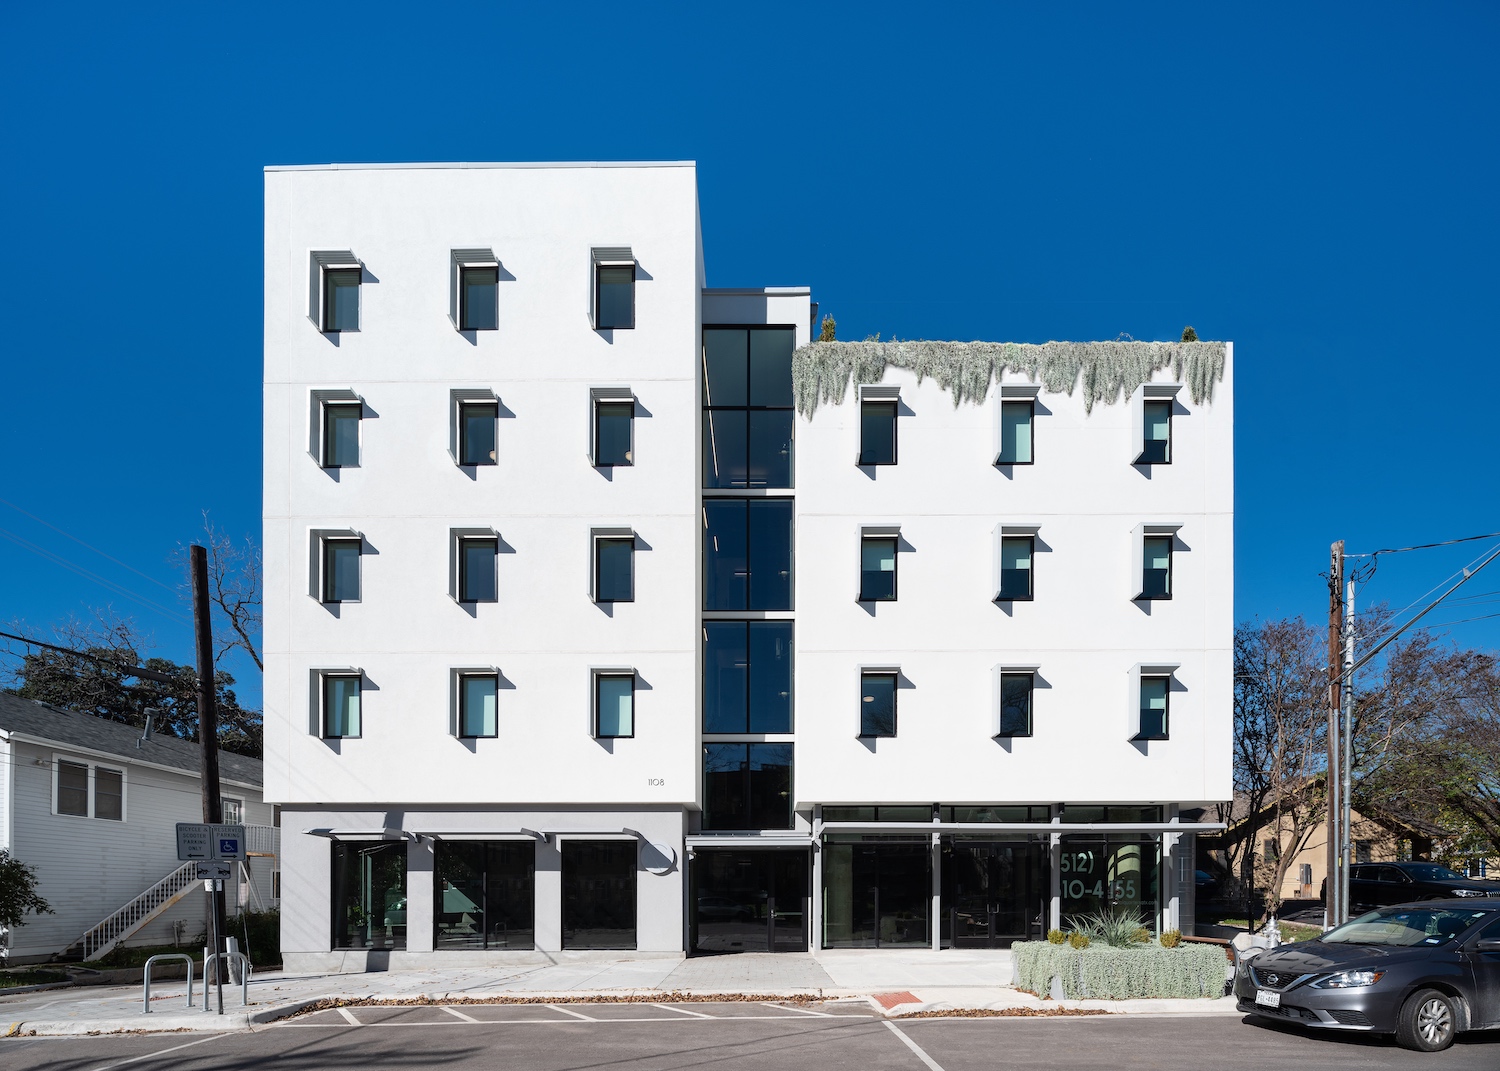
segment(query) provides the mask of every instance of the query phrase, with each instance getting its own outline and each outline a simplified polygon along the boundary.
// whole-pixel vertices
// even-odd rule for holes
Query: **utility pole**
[[[1352,578],[1346,581],[1346,596],[1344,608],[1342,665],[1340,674],[1342,686],[1341,692],[1342,740],[1339,831],[1340,839],[1339,924],[1347,922],[1350,916],[1350,889],[1352,834],[1352,743],[1354,728],[1353,671],[1355,636],[1355,618],[1354,614],[1355,584]]]
[[[190,555],[198,685],[197,694],[201,756],[200,763],[203,821],[217,825],[223,821],[217,743],[218,732],[206,549],[196,544],[190,547]],[[206,882],[208,894],[207,912],[218,993],[218,1014],[223,1015],[222,962],[219,958],[225,926],[224,895],[216,880]],[[207,963],[203,984],[207,986]]]
[[[1340,769],[1343,757],[1340,742],[1340,717],[1343,651],[1343,640],[1344,541],[1338,540],[1331,545],[1329,578],[1328,665],[1328,698],[1326,804],[1326,836],[1325,926],[1337,925],[1341,915],[1339,899],[1342,832],[1339,828],[1341,813],[1340,799],[1342,784]]]

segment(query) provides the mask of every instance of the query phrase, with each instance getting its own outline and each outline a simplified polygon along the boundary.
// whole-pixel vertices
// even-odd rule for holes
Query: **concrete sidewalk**
[[[248,1007],[240,1007],[240,986],[224,986],[224,1016],[203,1012],[202,988],[195,980],[195,1010],[186,1010],[184,981],[165,981],[152,985],[152,1014],[142,1014],[142,986],[57,989],[0,998],[0,1035],[45,1035],[151,1031],[216,1031],[245,1029],[275,1020],[322,1000],[456,1000],[495,997],[548,997],[560,1002],[597,997],[747,995],[869,999],[878,1012],[895,1015],[952,1010],[1067,1007],[1126,1013],[1193,1015],[1237,1014],[1233,1000],[1046,1001],[1011,988],[1012,962],[1008,951],[871,949],[794,953],[754,953],[686,958],[671,954],[613,953],[531,953],[502,966],[426,969],[380,973],[288,975],[276,971],[251,978]]]

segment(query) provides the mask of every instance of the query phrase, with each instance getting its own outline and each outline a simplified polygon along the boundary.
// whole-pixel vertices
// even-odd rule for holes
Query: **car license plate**
[[[1280,993],[1263,989],[1261,989],[1256,992],[1255,1002],[1260,1005],[1272,1008],[1279,1008],[1281,999]]]

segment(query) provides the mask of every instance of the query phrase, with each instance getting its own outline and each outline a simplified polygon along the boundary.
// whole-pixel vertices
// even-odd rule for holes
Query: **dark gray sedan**
[[[1401,1045],[1426,1052],[1447,1048],[1460,1031],[1500,1028],[1500,898],[1438,900],[1380,908],[1363,915],[1313,940],[1272,949],[1241,961],[1233,984],[1239,1011],[1309,1027],[1393,1033]]]

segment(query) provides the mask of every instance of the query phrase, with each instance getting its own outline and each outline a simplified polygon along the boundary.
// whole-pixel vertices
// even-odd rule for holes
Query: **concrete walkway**
[[[970,1009],[1081,1007],[1127,1013],[1236,1015],[1233,1000],[1045,1001],[1011,988],[1012,960],[1007,951],[874,949],[692,957],[623,953],[536,953],[502,966],[424,969],[381,973],[288,975],[277,971],[252,977],[247,1008],[240,1007],[240,987],[224,986],[224,1016],[203,1013],[202,987],[195,985],[196,1010],[186,1010],[184,981],[153,984],[151,1015],[142,1014],[142,986],[83,987],[0,997],[0,1035],[78,1034],[141,1031],[214,1031],[244,1029],[275,1020],[323,1000],[481,999],[487,997],[550,997],[560,1003],[585,998],[643,995],[744,995],[869,999],[878,1012],[895,1015]]]

